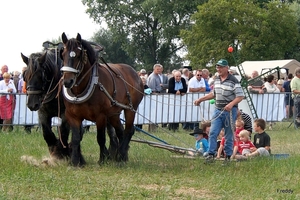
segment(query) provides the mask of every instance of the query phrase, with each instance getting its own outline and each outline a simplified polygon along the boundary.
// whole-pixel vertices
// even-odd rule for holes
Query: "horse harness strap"
[[[113,71],[116,76],[116,73],[109,67],[103,66],[100,64],[101,67],[105,67],[103,68],[106,69],[109,73],[113,82],[113,93],[112,98],[115,99],[116,97],[116,92],[117,94],[116,88],[116,84],[115,79],[112,73]],[[100,87],[101,92],[102,90],[100,85]],[[103,84],[102,86],[104,87]],[[113,101],[112,104],[113,106]]]
[[[104,92],[104,93],[109,99],[112,103],[112,105],[115,105],[125,109],[133,110],[134,111],[133,107],[131,106],[133,105],[128,106],[124,104],[120,103],[111,97],[111,96],[102,84],[99,82],[98,84],[100,88],[100,90]]]
[[[84,102],[88,100],[92,95],[95,89],[95,85],[99,85],[100,89],[108,98],[111,102],[112,105],[115,105],[120,107],[124,109],[128,109],[134,111],[135,111],[132,105],[131,97],[130,97],[126,83],[124,82],[124,84],[126,88],[126,94],[129,100],[129,105],[122,104],[115,100],[116,92],[115,87],[116,89],[116,83],[113,74],[111,73],[112,69],[104,67],[106,69],[107,69],[111,76],[113,81],[114,89],[113,96],[111,96],[104,86],[99,80],[97,67],[98,65],[97,64],[93,66],[93,70],[89,85],[87,89],[82,93],[78,96],[76,96],[72,93],[70,89],[67,89],[64,85],[63,88],[63,94],[66,100],[71,103],[79,104]],[[121,78],[121,75],[117,76]],[[124,81],[122,77],[121,79]]]
[[[114,106],[114,105],[122,108],[125,109],[131,110],[135,112],[134,107],[133,109],[132,103],[128,90],[126,83],[125,84],[124,80],[120,74],[119,72],[119,76],[106,62],[106,66],[99,65],[105,68],[110,74],[113,81],[113,93],[112,97],[101,82],[96,83],[99,85],[100,89],[108,98],[111,102],[111,105]],[[112,75],[112,71],[119,79],[121,77],[122,81],[123,80],[126,90],[126,94],[129,100],[129,105],[127,105],[120,103],[117,101],[115,99],[117,93],[116,88],[116,83],[113,73]]]
[[[129,106],[124,105],[120,107],[127,106],[125,107],[129,107],[124,109],[129,109],[134,110],[133,108],[132,101],[131,97],[129,93],[126,81],[125,81],[120,72],[117,68],[118,73],[113,70],[103,58],[102,56],[101,59],[104,63],[110,73],[111,73],[111,71],[119,78],[122,80],[124,85],[126,89],[126,95],[129,101]],[[116,94],[115,85],[115,81],[113,77],[114,87],[114,92],[115,90],[114,95],[112,101],[111,99],[112,105],[116,104],[117,101],[114,100]],[[101,85],[100,88],[101,90]]]

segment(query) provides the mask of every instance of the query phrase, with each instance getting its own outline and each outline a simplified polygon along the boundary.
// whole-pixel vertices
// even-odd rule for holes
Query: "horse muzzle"
[[[27,107],[32,111],[36,111],[39,110],[39,109],[41,105],[40,96],[38,95],[28,95],[27,103]]]
[[[62,71],[64,75],[63,76],[63,82],[65,87],[67,88],[71,88],[75,85],[76,75],[78,75],[79,72],[80,71],[71,67],[65,66],[64,65],[61,69],[61,71]],[[71,76],[69,75],[70,73],[71,75]]]

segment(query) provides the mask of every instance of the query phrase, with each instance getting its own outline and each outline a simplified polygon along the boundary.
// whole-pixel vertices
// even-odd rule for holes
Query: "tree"
[[[182,47],[180,35],[179,37],[180,30],[190,26],[190,15],[196,11],[198,5],[206,1],[204,0],[192,0],[188,1],[176,0],[126,0],[122,1],[110,0],[82,0],[83,4],[88,7],[87,12],[97,23],[105,21],[110,29],[116,37],[115,39],[121,41],[121,48],[128,53],[129,56],[136,59],[136,62],[144,64],[146,68],[150,69],[156,63],[160,63],[167,66],[173,62],[179,62],[178,55],[175,53]]]
[[[192,64],[201,65],[205,65],[210,62],[213,64],[220,58],[227,58],[232,66],[236,63],[233,58],[227,51],[228,45],[233,44],[235,39],[238,42],[234,45],[236,52],[238,63],[248,60],[269,60],[284,59],[286,53],[292,50],[299,36],[296,20],[291,11],[286,5],[279,2],[271,2],[265,5],[265,9],[249,0],[212,0],[198,7],[198,12],[191,16],[195,23],[191,30],[185,30],[181,33],[184,41],[188,48],[188,53],[187,58],[190,59]]]
[[[119,63],[125,63],[131,65],[132,67],[135,63],[134,59],[130,58],[130,57],[121,47],[122,45],[119,40],[116,40],[117,36],[114,33],[107,29],[102,29],[93,35],[92,40],[93,41],[99,44],[104,47],[104,51],[105,53],[103,56],[106,61],[106,62]],[[127,39],[125,38],[122,40],[124,41]]]

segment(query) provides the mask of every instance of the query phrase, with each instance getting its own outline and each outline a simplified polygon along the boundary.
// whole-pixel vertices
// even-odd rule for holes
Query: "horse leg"
[[[39,119],[40,123],[41,123],[44,140],[45,140],[48,146],[49,151],[50,155],[58,159],[62,159],[61,154],[58,153],[56,148],[58,140],[54,133],[52,132],[51,125],[51,117],[49,116],[45,116],[45,114],[41,114],[39,111]]]
[[[96,124],[97,130],[97,141],[100,148],[100,157],[98,162],[99,164],[103,164],[106,158],[108,158],[108,154],[109,154],[107,149],[105,145],[106,141],[105,132],[105,126],[107,125],[106,118],[103,116],[102,116],[97,120]]]
[[[116,157],[116,161],[125,161],[127,160],[123,158],[124,154],[122,151],[121,147],[124,141],[124,128],[120,120],[119,115],[114,115],[109,118],[109,120],[112,126],[114,127],[115,131],[116,134],[119,141],[118,151]]]
[[[114,160],[116,159],[118,148],[119,142],[114,128],[108,121],[107,123],[107,133],[110,139],[110,143],[108,151],[109,155],[109,159],[110,158]]]
[[[59,139],[57,146],[57,152],[59,152],[63,157],[70,158],[71,154],[71,152],[69,148],[68,141],[70,131],[70,127],[65,118],[64,114],[61,115],[62,122],[60,127],[58,127],[58,131]]]
[[[72,149],[71,158],[71,164],[74,166],[78,166],[80,167],[86,164],[86,163],[81,152],[80,142],[81,142],[83,134],[82,128],[81,121],[73,119],[71,120],[69,120],[72,133],[71,146],[70,148]]]
[[[125,162],[128,161],[128,151],[130,146],[129,145],[130,142],[135,130],[134,127],[134,121],[135,113],[131,112],[133,111],[126,110],[124,111],[125,119],[125,129],[123,133],[123,138],[122,142],[120,142],[119,152],[120,158],[120,160]]]

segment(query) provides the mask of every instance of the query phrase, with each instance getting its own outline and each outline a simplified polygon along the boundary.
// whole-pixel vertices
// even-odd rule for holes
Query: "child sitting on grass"
[[[246,130],[242,130],[239,134],[239,141],[236,141],[234,145],[234,149],[233,151],[232,158],[234,158],[238,160],[245,159],[247,159],[246,155],[251,153],[250,149],[256,146],[250,141],[249,132]]]
[[[255,119],[254,124],[254,130],[256,133],[254,136],[254,143],[255,147],[251,148],[250,149],[251,153],[250,154],[246,154],[247,157],[262,156],[269,156],[271,151],[270,146],[270,136],[265,132],[266,124],[265,120],[263,119]]]
[[[208,151],[208,142],[206,138],[205,139],[206,133],[204,133],[202,129],[195,129],[194,132],[190,133],[190,135],[194,136],[194,137],[196,140],[195,145],[195,149],[202,155],[206,152]]]

